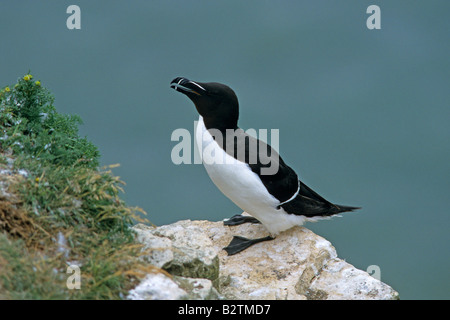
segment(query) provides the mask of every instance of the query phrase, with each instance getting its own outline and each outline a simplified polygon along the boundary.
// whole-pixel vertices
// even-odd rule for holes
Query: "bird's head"
[[[236,128],[239,115],[239,105],[237,97],[233,90],[229,87],[223,84],[212,82],[208,83],[196,82],[182,77],[178,77],[171,81],[171,88],[186,95],[194,104],[199,114],[203,117],[206,128],[227,129],[232,129]]]

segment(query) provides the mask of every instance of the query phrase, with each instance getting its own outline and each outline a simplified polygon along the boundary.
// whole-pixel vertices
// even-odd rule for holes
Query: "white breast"
[[[238,206],[242,209],[256,218],[273,234],[277,234],[294,226],[303,224],[305,217],[286,213],[283,209],[276,209],[281,202],[271,195],[267,190],[256,173],[252,172],[248,164],[237,160],[229,155],[220,147],[206,128],[202,117],[200,116],[196,132],[196,142],[204,165],[208,174],[219,190]]]

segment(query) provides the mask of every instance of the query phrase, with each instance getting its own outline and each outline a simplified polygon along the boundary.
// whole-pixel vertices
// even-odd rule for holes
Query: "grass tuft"
[[[4,87],[0,93],[0,299],[124,299],[129,289],[136,285],[137,280],[149,272],[161,272],[157,267],[144,265],[141,259],[141,245],[136,244],[133,233],[130,228],[145,212],[139,208],[128,207],[120,197],[123,182],[111,172],[112,166],[98,169],[99,151],[87,138],[79,136],[78,130],[81,120],[78,116],[59,114],[54,106],[54,97],[39,81],[34,81],[32,75],[26,74],[13,86]],[[81,289],[70,288],[71,273],[69,267],[79,267]]]

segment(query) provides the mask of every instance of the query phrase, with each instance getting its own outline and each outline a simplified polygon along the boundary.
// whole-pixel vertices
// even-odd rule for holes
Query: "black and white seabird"
[[[196,140],[202,155],[202,160],[208,174],[217,187],[232,201],[243,210],[252,216],[236,215],[223,223],[227,225],[238,225],[244,223],[262,223],[269,232],[270,236],[257,239],[247,239],[236,235],[225,249],[229,255],[235,254],[244,250],[254,244],[262,241],[273,240],[276,235],[295,226],[299,226],[308,221],[318,221],[341,213],[355,210],[360,208],[333,204],[326,200],[302,182],[293,169],[288,166],[270,145],[250,136],[238,127],[239,105],[235,92],[229,87],[223,84],[213,82],[207,83],[196,82],[182,77],[177,77],[171,83],[171,88],[184,94],[191,99],[200,115],[196,131]],[[268,174],[263,171],[268,170],[275,164],[277,169]],[[232,133],[232,139],[225,139]],[[217,159],[224,159],[220,163]]]

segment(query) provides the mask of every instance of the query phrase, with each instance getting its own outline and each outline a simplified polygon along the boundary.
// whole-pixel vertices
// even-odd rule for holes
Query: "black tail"
[[[347,212],[351,212],[355,210],[361,209],[361,207],[358,207],[346,206],[333,204],[335,205],[333,205],[336,209],[336,214],[338,213]]]
[[[338,210],[338,213],[341,212],[355,211],[356,210],[361,209],[361,207],[354,207],[346,206],[342,206],[339,204],[335,204],[335,206]]]
[[[300,181],[300,191],[296,198],[289,202],[285,204],[281,205],[286,212],[290,214],[303,215],[308,217],[323,216],[330,216],[345,212],[350,212],[361,208],[359,207],[347,206],[334,204],[328,201],[319,195],[317,193]]]

